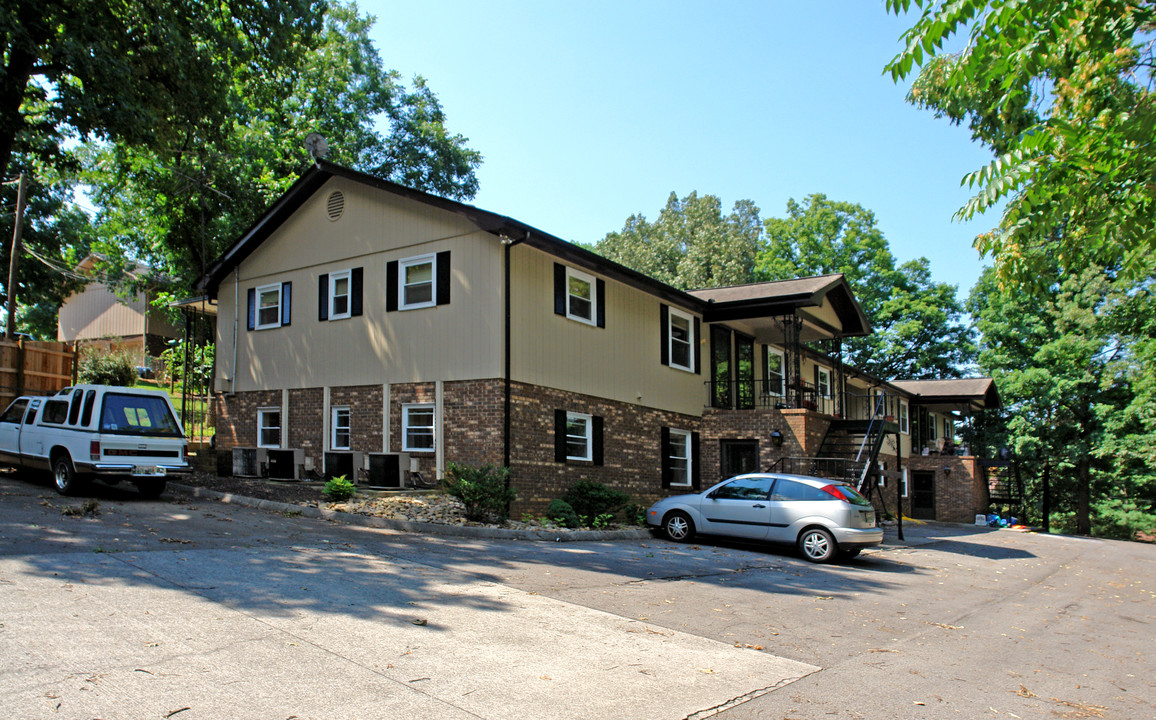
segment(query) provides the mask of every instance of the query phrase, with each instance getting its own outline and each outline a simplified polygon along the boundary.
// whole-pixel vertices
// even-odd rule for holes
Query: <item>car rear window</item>
[[[869,500],[855,489],[849,485],[839,485],[838,487],[840,492],[844,495],[849,502],[855,505],[866,506],[870,506],[871,504]]]
[[[145,395],[106,393],[103,398],[101,416],[101,432],[134,435],[169,436],[180,437],[182,433],[165,400],[160,397]]]

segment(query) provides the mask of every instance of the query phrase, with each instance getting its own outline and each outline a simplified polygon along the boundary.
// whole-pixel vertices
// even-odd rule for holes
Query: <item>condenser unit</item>
[[[233,475],[239,477],[261,477],[267,458],[268,449],[264,448],[241,447],[233,449]]]
[[[295,449],[269,449],[267,453],[266,471],[265,475],[272,479],[295,480],[301,479],[301,471],[305,463],[304,449],[297,448]]]
[[[358,478],[358,472],[363,466],[363,453],[359,451],[329,451],[324,454],[323,476],[328,479],[339,476],[343,476],[351,482],[356,483]]]
[[[404,485],[404,479],[409,470],[410,462],[410,457],[408,453],[369,453],[367,457],[368,471],[368,487],[376,489],[401,489]]]

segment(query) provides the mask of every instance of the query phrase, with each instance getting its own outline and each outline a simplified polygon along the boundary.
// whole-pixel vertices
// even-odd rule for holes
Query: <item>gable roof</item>
[[[198,280],[196,288],[214,299],[223,280],[331,178],[340,177],[461,216],[483,231],[516,244],[527,244],[572,265],[646,291],[666,301],[701,313],[707,322],[790,314],[799,308],[819,305],[827,298],[844,325],[842,335],[867,335],[871,327],[842,275],[836,275],[688,292],[680,290],[515,219],[408,187],[318,158],[312,166],[245,231]]]
[[[927,406],[954,407],[964,406],[976,410],[1000,408],[1002,404],[993,379],[989,377],[933,380],[893,380],[891,384],[914,395],[916,404]]]

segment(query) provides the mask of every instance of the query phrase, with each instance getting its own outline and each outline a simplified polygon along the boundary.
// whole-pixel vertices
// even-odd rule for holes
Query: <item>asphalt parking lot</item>
[[[45,485],[0,475],[0,696],[13,718],[512,718],[725,718],[1156,717],[1156,686],[1149,664],[1156,611],[1156,548],[1146,545],[941,525],[907,526],[905,543],[894,538],[846,565],[814,566],[785,549],[707,541],[685,547],[654,539],[565,543],[473,539],[363,528],[197,499],[170,491],[158,501],[140,501],[132,491],[99,487],[92,498],[60,498]]]

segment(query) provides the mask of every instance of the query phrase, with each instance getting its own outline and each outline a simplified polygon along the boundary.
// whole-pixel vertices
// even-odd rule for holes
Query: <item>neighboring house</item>
[[[198,284],[217,305],[215,405],[217,446],[298,449],[320,469],[327,452],[408,452],[426,476],[441,476],[449,462],[508,465],[521,509],[538,511],[580,479],[596,480],[628,492],[639,503],[709,485],[734,473],[771,467],[789,470],[820,455],[836,432],[850,436],[867,419],[871,462],[846,457],[821,469],[858,480],[890,437],[897,465],[910,456],[911,435],[898,418],[910,418],[913,394],[845,367],[838,361],[841,338],[869,334],[870,327],[845,278],[835,275],[685,293],[511,218],[410,189],[319,159],[211,268]]]
[[[127,300],[120,297],[102,281],[94,280],[86,285],[84,289],[68,297],[61,306],[58,317],[58,340],[72,342],[104,350],[128,350],[136,357],[138,365],[144,365],[146,358],[159,356],[164,350],[168,340],[181,337],[182,330],[169,322],[164,313],[151,308],[152,292],[147,291]],[[88,275],[94,274],[97,257],[91,254],[76,267],[77,274]],[[148,271],[147,267],[139,264],[131,274],[139,276]]]

